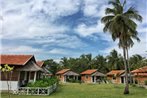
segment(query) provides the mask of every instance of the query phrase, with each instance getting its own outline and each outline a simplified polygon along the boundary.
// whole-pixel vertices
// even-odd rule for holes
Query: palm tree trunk
[[[132,83],[131,78],[132,78],[131,75],[130,71],[131,73],[130,69],[129,58],[128,48],[126,48],[127,56],[127,60],[128,68],[129,80],[130,85]]]
[[[123,47],[123,51],[124,59],[125,71],[125,85],[124,94],[129,94],[129,90],[128,77],[128,69],[126,55],[126,49],[127,48]]]

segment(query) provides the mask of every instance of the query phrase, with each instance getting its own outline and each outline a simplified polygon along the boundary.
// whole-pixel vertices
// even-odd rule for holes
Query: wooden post
[[[34,77],[34,83],[36,80],[36,76],[37,72],[35,70]]]
[[[37,95],[39,95],[39,89],[38,87]]]
[[[24,80],[27,80],[27,71],[25,71],[25,75]]]
[[[19,89],[20,85],[20,77],[21,71],[19,71],[18,82],[17,91]]]
[[[29,72],[29,80],[28,80],[30,83],[31,73],[32,72]]]
[[[27,88],[27,96],[29,93],[29,88]]]

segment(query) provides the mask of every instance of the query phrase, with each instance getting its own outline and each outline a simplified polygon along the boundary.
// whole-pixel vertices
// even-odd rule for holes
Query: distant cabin
[[[59,71],[56,73],[57,78],[61,81],[59,82],[65,83],[69,81],[70,80],[78,80],[79,74],[69,69],[63,69]]]
[[[107,78],[110,82],[118,84],[123,83],[125,83],[125,78],[126,77],[122,76],[125,72],[125,70],[113,70],[107,73]]]
[[[91,70],[87,70],[81,73],[81,81],[83,81],[85,83],[92,83],[101,82],[105,76],[106,75],[102,73],[97,71],[97,69],[89,69]]]
[[[32,55],[0,55],[0,60],[1,60],[0,64],[2,67],[6,64],[7,64],[12,67],[13,66],[14,66],[14,70],[12,72],[12,76],[10,80],[10,75],[8,75],[8,79],[6,79],[6,78],[3,72],[1,72],[1,78],[0,83],[2,84],[0,90],[6,90],[8,89],[7,86],[7,80],[9,81],[11,81],[11,88],[9,89],[13,90],[18,90],[19,87],[23,87],[23,86],[27,85],[28,82],[34,82],[39,79],[43,78],[43,75],[48,73],[48,72],[44,67],[44,63],[40,61],[38,62],[36,61],[34,56]]]
[[[145,81],[147,81],[147,66],[144,66],[144,67],[131,71],[131,73],[132,73],[134,77],[134,81],[139,84],[144,84]]]

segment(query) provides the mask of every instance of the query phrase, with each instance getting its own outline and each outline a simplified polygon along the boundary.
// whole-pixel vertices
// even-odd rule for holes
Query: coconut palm
[[[133,38],[138,39],[137,34],[139,33],[136,31],[137,25],[134,21],[135,20],[142,22],[142,18],[138,13],[138,12],[135,8],[131,7],[126,11],[124,9],[126,2],[126,0],[123,3],[123,4],[119,1],[121,0],[112,0],[114,1],[109,1],[109,4],[112,4],[113,8],[106,8],[105,12],[106,16],[104,16],[101,20],[105,25],[105,27],[103,29],[104,32],[109,32],[111,34],[112,38],[114,41],[118,40],[119,42],[119,47],[123,49],[123,53],[125,69],[126,86],[125,87],[124,94],[129,94],[129,90],[128,77],[128,70],[127,55],[127,51],[130,46],[133,46]]]
[[[123,65],[121,61],[121,55],[119,54],[118,53],[116,50],[112,50],[108,56],[107,55],[108,65],[110,69],[110,70],[114,70],[112,69],[118,70],[122,69],[122,65]]]

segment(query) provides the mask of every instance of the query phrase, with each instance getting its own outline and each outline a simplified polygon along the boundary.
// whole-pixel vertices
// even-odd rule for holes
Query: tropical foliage
[[[33,83],[33,82],[27,84],[27,87],[48,87],[56,83],[58,83],[58,79],[55,77],[51,77],[53,78],[46,78],[39,80],[37,80],[37,81]]]
[[[54,73],[55,73],[60,70],[66,68],[68,68],[78,73],[79,73],[88,69],[98,69],[100,72],[105,73],[106,73],[112,70],[122,70],[126,69],[124,67],[123,59],[122,55],[117,52],[116,50],[112,50],[109,54],[105,56],[101,55],[98,55],[94,57],[93,58],[91,54],[83,54],[79,57],[75,58],[68,58],[64,57],[64,58],[65,59],[61,58],[60,62],[56,62],[52,60],[48,60],[44,61],[47,63],[45,63],[47,68]],[[142,55],[135,54],[137,55],[132,55],[129,59],[130,69],[133,70],[137,68],[139,68],[147,65],[147,59],[141,56]],[[48,62],[51,61],[50,63]]]

